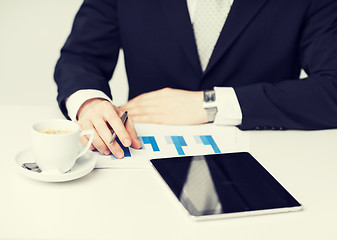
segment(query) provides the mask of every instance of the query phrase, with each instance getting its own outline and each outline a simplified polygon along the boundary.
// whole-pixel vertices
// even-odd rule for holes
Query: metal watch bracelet
[[[215,118],[216,115],[218,111],[217,107],[215,91],[213,90],[205,90],[204,93],[204,97],[203,106],[206,111],[207,111],[208,118],[208,122],[214,122]]]

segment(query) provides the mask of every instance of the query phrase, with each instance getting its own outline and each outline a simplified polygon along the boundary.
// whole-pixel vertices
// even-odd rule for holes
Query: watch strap
[[[204,93],[204,99],[203,106],[204,108],[207,112],[208,118],[208,122],[214,122],[216,114],[217,114],[218,110],[217,108],[216,95],[214,90],[205,90]]]

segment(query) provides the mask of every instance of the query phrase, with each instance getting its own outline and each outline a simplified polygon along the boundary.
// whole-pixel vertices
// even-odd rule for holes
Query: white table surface
[[[304,210],[300,212],[288,213],[200,222],[194,222],[185,213],[153,169],[96,169],[85,177],[74,181],[62,183],[45,183],[29,179],[15,171],[14,159],[17,153],[31,146],[30,137],[30,126],[35,122],[45,118],[61,117],[59,112],[55,107],[39,106],[0,105],[0,134],[1,155],[0,162],[0,239],[164,239],[324,239],[337,239],[336,219],[337,209],[337,150],[336,146],[337,130],[313,131],[259,131],[245,132],[251,135],[250,151],[270,172],[292,194],[303,204]]]
[[[39,240],[44,239],[133,239],[196,239],[207,239],[211,240],[224,239],[337,239],[336,219],[337,211],[337,130],[317,131],[285,131],[281,132],[271,131],[249,132],[251,140],[250,151],[283,185],[290,192],[303,204],[304,210],[300,212],[201,222],[193,222],[187,217],[171,194],[152,169],[99,169],[78,180],[65,183],[43,183],[28,179],[15,171],[14,157],[22,150],[30,147],[30,125],[44,118],[61,117],[55,103],[56,87],[53,81],[53,70],[61,48],[71,28],[73,18],[82,0],[0,0],[0,151],[0,240],[23,239]],[[116,104],[125,103],[127,96],[127,85],[123,62],[119,62],[111,84],[118,87],[113,88]]]

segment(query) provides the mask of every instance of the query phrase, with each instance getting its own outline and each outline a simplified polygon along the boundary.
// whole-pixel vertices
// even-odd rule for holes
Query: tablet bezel
[[[168,161],[171,159],[177,159],[177,157],[151,159],[150,162],[152,166],[157,174],[168,190],[174,197],[178,203],[178,204],[183,210],[192,220],[197,221],[214,220],[218,219],[235,218],[252,216],[265,215],[280,213],[294,212],[303,210],[303,207],[301,203],[297,201],[297,199],[284,188],[283,185],[268,172],[250,153],[246,152],[238,152],[236,153],[230,153],[212,154],[212,155],[235,154],[249,154],[266,172],[270,174],[273,179],[280,185],[285,189],[284,190],[300,205],[298,206],[285,207],[257,210],[244,211],[238,212],[224,213],[205,215],[196,216],[191,214],[185,207],[181,201],[171,188],[167,182],[163,177],[154,164],[153,161]],[[195,157],[193,156],[180,156],[183,157]],[[200,155],[203,156],[211,156],[209,155]]]

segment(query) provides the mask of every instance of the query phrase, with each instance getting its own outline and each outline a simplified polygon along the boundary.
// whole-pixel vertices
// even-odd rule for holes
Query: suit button
[[[261,128],[262,127],[258,126],[254,129],[259,130],[261,130]]]

